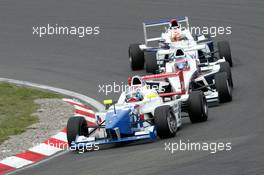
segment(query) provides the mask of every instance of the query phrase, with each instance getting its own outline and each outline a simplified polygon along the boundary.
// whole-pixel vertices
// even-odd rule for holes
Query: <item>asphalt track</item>
[[[135,73],[130,71],[127,59],[127,47],[129,43],[142,41],[143,37],[141,22],[148,19],[157,19],[183,15],[189,16],[193,25],[222,26],[232,26],[232,34],[221,38],[225,38],[230,40],[235,65],[232,70],[235,87],[233,94],[233,102],[224,104],[218,107],[210,108],[210,119],[205,123],[192,125],[186,119],[183,127],[175,138],[148,144],[143,144],[109,149],[81,154],[70,152],[38,165],[18,172],[15,174],[36,174],[40,175],[57,174],[183,174],[264,174],[264,152],[263,148],[264,122],[263,78],[264,72],[263,30],[264,2],[260,0],[223,0],[219,1],[213,0],[193,0],[189,1],[183,0],[165,0],[161,1],[151,0],[136,0],[132,1],[124,0],[101,1],[97,0],[90,1],[78,0],[53,1],[49,0],[42,1],[30,0],[0,0],[0,39],[0,77],[25,80],[37,83],[45,84],[79,92],[99,100],[106,98],[102,93],[98,93],[98,85],[109,83],[113,81],[122,82],[127,80],[127,76]],[[32,35],[32,26],[43,25],[47,23],[65,25],[99,25],[102,33],[96,37],[79,38],[71,37],[60,37],[38,38]],[[180,139],[184,141],[199,142],[203,141],[210,142],[220,141],[227,142],[232,142],[232,151],[224,151],[213,154],[205,151],[181,151],[171,154],[164,150],[164,142],[179,142]]]

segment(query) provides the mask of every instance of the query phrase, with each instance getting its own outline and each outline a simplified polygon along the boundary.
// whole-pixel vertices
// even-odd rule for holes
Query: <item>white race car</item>
[[[181,49],[169,49],[165,50],[157,50],[157,62],[159,66],[159,71],[169,73],[174,72],[183,71],[184,80],[185,84],[186,94],[180,97],[183,101],[187,101],[189,92],[197,90],[201,90],[204,94],[208,103],[212,105],[216,105],[220,102],[227,102],[232,100],[232,89],[233,85],[231,71],[228,62],[222,62],[218,64],[211,63],[205,66],[199,62],[200,60],[189,55],[189,52],[185,52]],[[170,78],[170,82],[174,91],[182,87],[182,82],[174,78]],[[169,55],[166,59],[164,55]]]
[[[151,73],[157,73],[158,69],[158,65],[156,61],[157,56],[156,55],[158,50],[176,49],[180,48],[187,52],[191,57],[199,59],[203,66],[210,66],[206,69],[210,69],[211,66],[223,62],[228,62],[230,67],[233,65],[231,56],[231,52],[229,44],[227,41],[223,41],[217,42],[217,50],[215,50],[214,44],[212,40],[209,35],[197,35],[193,36],[189,29],[189,24],[188,17],[180,17],[170,20],[166,20],[155,22],[147,22],[143,23],[144,36],[145,42],[144,44],[130,44],[129,49],[129,59],[132,70],[138,70],[146,68],[146,72]],[[165,27],[165,31],[158,37],[148,37],[152,33],[147,33],[147,31],[153,28],[153,31],[156,31],[156,27]],[[219,57],[216,56],[215,52],[219,52]]]

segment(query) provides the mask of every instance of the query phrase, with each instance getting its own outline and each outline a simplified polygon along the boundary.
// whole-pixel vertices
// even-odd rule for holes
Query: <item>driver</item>
[[[140,91],[136,91],[138,92],[129,92],[126,96],[126,100],[125,98],[126,102],[135,102],[142,101],[143,100],[143,96],[141,92],[140,94]]]
[[[182,39],[181,35],[182,36],[180,27],[176,19],[172,19],[170,22],[170,27],[168,31],[170,36],[171,41],[174,42],[180,41]]]

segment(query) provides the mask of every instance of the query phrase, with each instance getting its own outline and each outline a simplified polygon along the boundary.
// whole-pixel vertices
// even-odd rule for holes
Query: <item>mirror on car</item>
[[[104,100],[103,103],[105,106],[106,110],[113,104],[113,100],[109,99],[108,100]]]

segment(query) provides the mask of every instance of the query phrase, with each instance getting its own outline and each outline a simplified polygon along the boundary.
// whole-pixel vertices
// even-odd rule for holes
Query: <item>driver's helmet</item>
[[[189,66],[187,61],[182,61],[184,62],[180,62],[176,63],[176,68],[180,70],[184,70],[185,69],[189,67],[187,66]]]
[[[141,92],[139,91],[134,92],[136,91],[134,91],[130,91],[132,92],[128,92],[126,95],[126,100],[125,98],[126,102],[135,102],[142,101],[143,100],[143,96]]]
[[[171,36],[170,37],[172,42],[176,42],[180,40],[181,38],[181,33],[180,28],[176,19],[172,19],[170,22],[170,27],[169,32]]]
[[[176,19],[172,19],[170,22],[170,29],[175,29],[179,28],[179,25]]]

